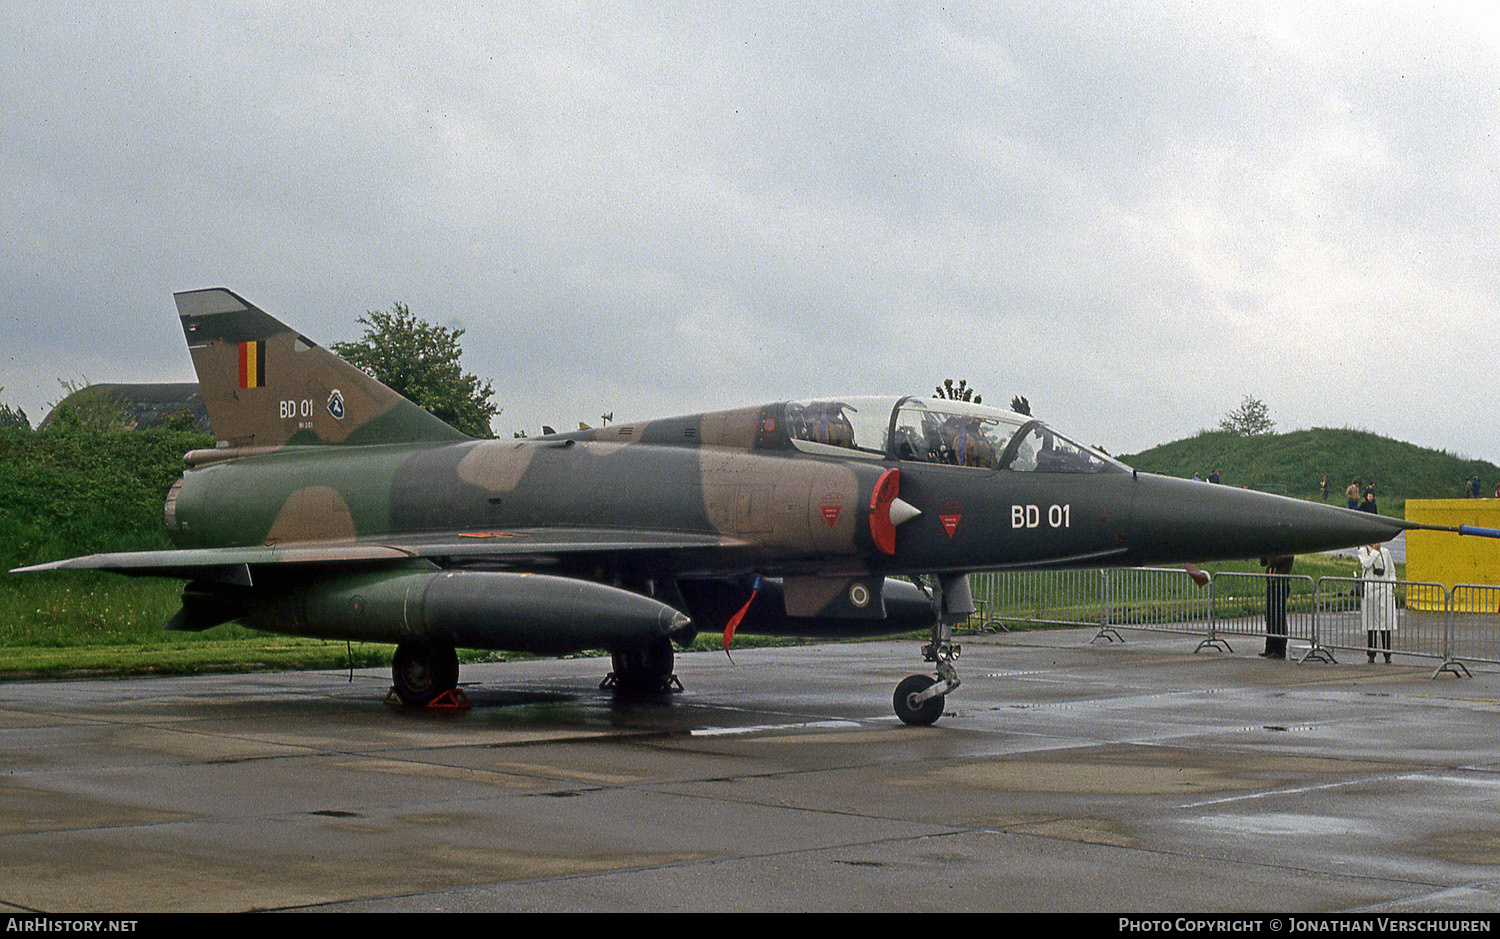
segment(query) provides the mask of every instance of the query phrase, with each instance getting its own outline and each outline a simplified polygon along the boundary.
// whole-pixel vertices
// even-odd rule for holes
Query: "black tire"
[[[396,693],[404,704],[415,707],[425,706],[440,695],[455,688],[458,682],[459,665],[454,647],[446,644],[428,644],[413,642],[403,642],[397,646],[392,663],[393,682]]]
[[[898,717],[908,725],[923,726],[933,724],[943,713],[946,697],[941,695],[928,699],[919,705],[913,703],[912,698],[935,684],[937,680],[930,676],[918,674],[910,676],[898,684],[893,696],[893,706]]]
[[[646,644],[611,650],[615,690],[638,693],[664,690],[666,680],[673,674],[674,654],[670,640],[663,636]]]

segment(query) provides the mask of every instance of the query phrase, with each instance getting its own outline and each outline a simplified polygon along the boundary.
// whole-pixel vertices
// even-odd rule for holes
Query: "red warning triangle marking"
[[[939,514],[940,521],[945,531],[950,538],[954,536],[962,518],[962,506],[958,503],[949,503],[940,507]]]
[[[831,492],[824,495],[820,510],[825,520],[830,527],[835,526],[840,516],[842,508],[842,494],[837,492]]]

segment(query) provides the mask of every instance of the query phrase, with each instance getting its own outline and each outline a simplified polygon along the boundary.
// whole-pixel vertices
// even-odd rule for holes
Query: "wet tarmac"
[[[889,710],[893,685],[917,667],[917,642],[830,645],[679,657],[683,694],[622,702],[597,689],[606,663],[592,659],[465,666],[463,677],[472,708],[450,713],[405,710],[383,702],[389,677],[378,671],[0,684],[0,905],[9,912],[663,910],[1262,912],[1500,912],[1500,673],[1430,679],[1431,663],[1304,665],[1258,659],[1254,645],[1194,654],[1194,638],[1125,633],[1125,643],[1091,643],[1092,629],[964,638],[960,689],[935,727],[903,727]]]

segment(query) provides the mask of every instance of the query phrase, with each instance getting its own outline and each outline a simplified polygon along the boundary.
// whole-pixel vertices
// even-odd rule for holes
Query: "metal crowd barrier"
[[[1448,591],[1440,584],[1402,581],[1376,581],[1337,577],[1324,577],[1319,580],[1317,629],[1314,639],[1314,650],[1331,659],[1341,650],[1356,655],[1365,654],[1370,661],[1395,654],[1441,660],[1446,665],[1451,660],[1450,649],[1451,602]]]
[[[1450,638],[1449,658],[1458,662],[1480,663],[1492,666],[1500,665],[1500,631],[1495,628],[1500,619],[1500,586],[1463,584],[1455,586],[1451,593],[1449,634]]]
[[[1265,640],[1272,622],[1284,621],[1287,638],[1302,652],[1297,661],[1337,662],[1339,654],[1376,660],[1391,655],[1437,662],[1433,677],[1441,673],[1467,674],[1469,663],[1500,667],[1500,585],[1460,585],[1450,590],[1440,584],[1402,581],[1373,581],[1354,578],[1224,572],[1201,584],[1182,569],[1137,568],[1133,569],[1026,572],[983,572],[969,575],[977,612],[969,627],[987,632],[1008,628],[1006,623],[1098,627],[1094,640],[1122,641],[1119,629],[1201,636],[1196,652],[1208,646],[1231,652],[1230,638]]]
[[[977,611],[969,626],[980,631],[1006,630],[1008,623],[1065,626],[1096,626],[1102,624],[1102,577],[1105,572],[1098,570],[1064,570],[1059,571],[1021,572],[1008,571],[975,573],[970,575],[970,588]]]

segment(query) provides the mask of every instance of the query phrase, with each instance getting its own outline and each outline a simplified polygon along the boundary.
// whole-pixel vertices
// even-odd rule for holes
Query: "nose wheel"
[[[945,699],[941,694],[934,694],[928,698],[923,696],[938,683],[933,677],[923,674],[917,674],[908,677],[898,684],[893,695],[893,704],[896,714],[902,722],[911,725],[923,726],[932,724],[942,715]]]
[[[960,647],[950,642],[935,642],[923,647],[924,658],[935,665],[937,677],[925,674],[911,675],[898,684],[893,695],[893,707],[900,720],[908,725],[923,726],[934,724],[943,713],[947,695],[958,688],[961,683],[953,663],[960,653]]]

